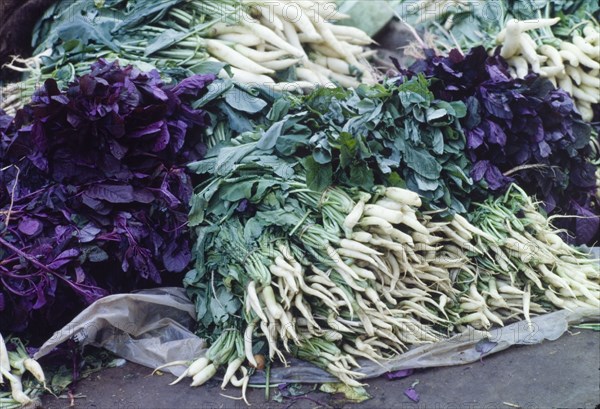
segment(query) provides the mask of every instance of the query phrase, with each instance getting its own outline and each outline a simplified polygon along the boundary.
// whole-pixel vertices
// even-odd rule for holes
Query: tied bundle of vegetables
[[[521,21],[514,19],[507,22],[505,28],[497,35],[497,41],[501,44],[500,55],[507,60],[512,78],[523,78],[531,71],[549,79],[552,83],[565,91],[574,98],[578,110],[585,121],[591,121],[595,118],[592,104],[600,103],[600,25],[589,22],[582,27],[571,30],[570,41],[554,37],[549,27],[559,22],[560,18]],[[529,29],[542,31],[543,37],[537,41],[528,34]]]
[[[22,407],[29,404],[33,404],[35,399],[41,392],[40,387],[34,386],[28,387],[24,390],[22,376],[28,371],[45,390],[46,388],[46,380],[43,370],[37,361],[30,357],[21,341],[16,338],[7,340],[15,346],[15,351],[8,351],[4,339],[0,333],[0,386],[7,382],[10,386],[10,392],[3,392],[0,388],[0,407],[10,409]],[[32,383],[27,380],[25,384],[29,385]]]
[[[20,332],[35,327],[37,335],[44,336],[62,326],[88,304],[109,293],[129,291],[167,282],[178,282],[191,259],[188,231],[186,227],[192,184],[183,164],[202,157],[206,148],[199,138],[190,138],[191,133],[201,133],[208,124],[208,112],[190,107],[190,100],[199,98],[215,77],[211,75],[193,76],[172,87],[165,87],[156,71],[148,73],[101,60],[92,66],[92,70],[61,91],[54,80],[48,80],[32,100],[14,119],[0,114],[0,279],[0,329]]]
[[[220,344],[232,344],[221,339],[244,333],[244,355],[230,346],[226,360],[207,360],[217,367],[227,362],[227,373],[236,372],[245,359],[250,366],[256,366],[254,355],[260,352],[286,363],[285,352],[292,353],[327,370],[349,385],[359,386],[356,358],[362,357],[377,361],[393,356],[410,345],[436,341],[444,336],[439,331],[451,324],[444,314],[444,304],[453,291],[448,271],[427,263],[424,254],[434,250],[435,239],[417,218],[416,209],[422,204],[419,196],[407,190],[392,187],[376,189],[372,198],[367,192],[353,191],[356,201],[341,187],[331,187],[324,192],[317,192],[308,188],[303,174],[292,175],[277,165],[258,152],[245,156],[232,172],[210,178],[193,198],[190,224],[195,226],[198,238],[195,269],[186,276],[185,284],[197,308],[200,335],[213,339]],[[192,163],[190,167],[200,172],[214,168],[209,157],[205,162]],[[230,154],[230,148],[224,147],[214,153],[221,158]]]
[[[494,324],[501,325],[505,322],[522,317],[529,321],[532,313],[539,314],[558,308],[575,309],[580,308],[597,309],[600,305],[600,267],[597,260],[591,259],[589,255],[568,245],[559,237],[547,218],[542,215],[529,197],[516,185],[512,185],[504,195],[496,199],[490,198],[483,203],[476,205],[471,224],[457,215],[452,222],[431,222],[426,226],[431,230],[436,230],[443,239],[442,257],[456,257],[460,254],[466,254],[468,262],[451,272],[452,276],[457,277],[454,286],[461,294],[457,306],[462,313],[456,324],[468,323],[474,327],[487,329]]]
[[[162,2],[144,1],[94,2],[90,0],[56,2],[37,25],[34,35],[35,56],[29,60],[20,60],[8,66],[28,73],[39,83],[56,71],[68,65],[90,64],[98,58],[119,58],[156,67],[166,76],[173,76],[180,79],[190,73],[205,73],[209,70],[240,83],[258,86],[266,86],[277,91],[311,89],[318,85],[355,87],[361,82],[375,82],[366,59],[373,53],[364,47],[372,42],[368,35],[357,28],[331,24],[331,20],[338,20],[348,17],[336,11],[335,3],[315,1],[228,0],[212,1],[197,0],[185,2],[177,1]],[[0,107],[4,109],[18,107],[22,99],[9,84]],[[25,82],[20,88],[32,85]]]

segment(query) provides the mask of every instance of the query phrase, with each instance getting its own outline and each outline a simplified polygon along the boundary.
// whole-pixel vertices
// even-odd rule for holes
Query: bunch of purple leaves
[[[213,75],[194,75],[171,87],[164,85],[156,71],[142,72],[130,66],[122,68],[118,63],[100,60],[92,65],[90,73],[79,78],[62,91],[52,79],[46,81],[29,103],[11,119],[0,110],[0,331],[19,332],[34,328],[36,333],[47,333],[66,323],[84,307],[106,295],[159,285],[179,284],[191,260],[190,241],[187,221],[192,182],[184,167],[188,162],[202,158],[206,150],[201,133],[210,120],[205,111],[191,108],[191,103],[203,95],[207,85],[215,79]]]

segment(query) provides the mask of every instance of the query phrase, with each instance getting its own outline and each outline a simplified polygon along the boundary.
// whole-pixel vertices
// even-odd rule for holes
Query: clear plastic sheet
[[[104,348],[129,361],[153,368],[171,361],[191,359],[204,354],[205,342],[190,331],[195,319],[195,308],[182,288],[169,287],[140,291],[135,293],[111,295],[98,300],[83,311],[62,329],[56,332],[39,350],[34,357],[39,358],[47,354],[55,347],[69,339],[73,339],[81,345],[91,345]],[[179,376],[186,368],[182,366],[166,368],[172,373]]]
[[[134,293],[108,296],[99,300],[87,308],[62,330],[58,331],[43,345],[35,356],[36,359],[48,354],[54,347],[71,338],[83,345],[92,345],[104,348],[130,361],[152,368],[176,360],[190,360],[203,355],[206,344],[189,330],[194,324],[194,306],[187,297],[183,288],[162,288]],[[513,345],[534,344],[559,338],[567,329],[569,325],[591,320],[600,321],[600,311],[596,309],[584,309],[575,311],[562,310],[532,318],[531,326],[523,320],[488,332],[472,330],[437,343],[417,347],[381,365],[369,361],[361,362],[362,367],[359,371],[367,378],[377,377],[387,372],[404,369],[459,365],[474,362],[487,355],[501,351]],[[337,381],[326,372],[306,362],[291,359],[289,367],[273,368],[269,377],[272,383],[285,383],[296,382],[319,383]],[[183,365],[166,368],[176,376],[184,371]],[[264,383],[264,375],[258,371],[252,379],[252,383]],[[486,340],[497,344],[488,343],[482,354],[481,341]]]

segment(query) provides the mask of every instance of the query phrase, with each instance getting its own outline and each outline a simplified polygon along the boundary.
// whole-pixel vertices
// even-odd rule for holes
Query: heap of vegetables
[[[199,334],[211,343],[205,355],[190,363],[175,383],[191,376],[193,386],[202,385],[224,369],[223,385],[241,386],[243,399],[253,370],[278,361],[287,366],[290,355],[314,363],[350,386],[361,386],[361,359],[382,363],[414,345],[435,342],[471,327],[485,329],[523,318],[560,308],[600,308],[600,267],[587,254],[566,244],[552,224],[570,229],[578,242],[594,244],[600,228],[597,133],[588,123],[597,108],[597,23],[575,14],[581,31],[554,35],[548,27],[566,27],[556,19],[531,20],[518,13],[502,33],[485,32],[484,46],[439,57],[430,52],[400,77],[366,85],[359,82],[372,82],[363,47],[372,41],[359,30],[328,23],[344,18],[328,1],[259,2],[242,0],[200,1],[105,1],[57,2],[34,31],[38,56],[22,61],[31,75],[22,94],[13,93],[2,103],[15,110],[33,93],[32,100],[12,118],[0,110],[0,330],[25,331],[32,324],[51,331],[85,306],[108,293],[182,281],[196,307]],[[0,347],[0,370],[12,385],[11,402],[28,402],[17,381],[31,363],[21,347],[6,360]],[[460,17],[473,11],[461,0],[445,18],[443,31],[466,28]],[[119,57],[136,64],[124,68],[99,57]],[[307,95],[274,94],[273,90],[311,90]],[[48,78],[39,92],[32,93],[36,81]],[[557,216],[566,213],[580,217],[565,221]],[[540,30],[535,41],[524,31]],[[569,39],[584,50],[575,53]],[[331,82],[354,89],[333,88]],[[492,50],[496,38],[503,44]]]
[[[341,85],[347,87],[356,86],[361,82],[375,82],[366,60],[372,53],[363,47],[372,43],[369,36],[357,28],[331,24],[331,20],[341,20],[348,17],[336,11],[335,3],[315,1],[257,1],[253,0],[187,1],[117,1],[95,2],[91,0],[57,1],[46,13],[34,31],[34,58],[30,60],[18,60],[12,65],[15,69],[27,71],[38,82],[48,76],[60,75],[54,71],[72,64],[85,70],[99,57],[122,58],[159,69],[165,75],[173,75],[181,79],[189,73],[206,73],[208,69],[219,72],[222,77],[232,77],[236,82],[268,86],[275,90],[313,89],[316,85],[327,86]],[[19,90],[9,87],[4,91],[6,101],[0,107],[4,109],[18,107]],[[27,68],[20,68],[16,62],[24,63]],[[220,70],[227,63],[229,68]]]
[[[70,84],[67,90],[59,90],[54,80],[48,80],[27,106],[13,119],[0,112],[0,227],[0,327],[2,331],[20,332],[35,327],[37,336],[45,336],[64,325],[86,306],[102,296],[160,284],[179,282],[191,259],[189,233],[186,227],[193,182],[183,166],[203,156],[207,148],[199,137],[209,123],[209,114],[205,110],[192,108],[190,101],[203,95],[208,84],[216,78],[211,75],[192,76],[173,87],[164,86],[156,71],[144,73],[130,66],[122,68],[115,62],[100,60],[92,66],[91,71]]]
[[[381,362],[414,345],[435,342],[470,326],[483,329],[558,308],[600,307],[600,272],[596,262],[565,244],[523,191],[513,186],[505,196],[476,205],[472,222],[435,207],[442,200],[423,188],[424,196],[389,184],[403,182],[400,175],[390,178],[394,149],[376,149],[378,143],[384,143],[387,131],[406,157],[417,154],[428,135],[418,142],[409,130],[416,118],[441,131],[441,153],[454,150],[452,142],[460,126],[449,107],[419,87],[428,82],[419,77],[395,85],[393,81],[379,87],[361,87],[355,91],[321,90],[303,100],[302,111],[295,111],[293,101],[278,100],[268,115],[275,122],[267,129],[249,132],[211,147],[205,159],[188,165],[191,171],[209,176],[194,193],[189,220],[197,235],[194,269],[187,274],[184,283],[196,306],[200,335],[213,342],[206,355],[193,362],[177,381],[193,376],[192,387],[208,382],[222,367],[225,371],[223,388],[229,381],[245,390],[252,368],[259,366],[258,354],[286,363],[288,353],[318,365],[351,386],[360,386],[360,358]],[[369,123],[377,114],[384,116],[395,105],[395,135],[384,120]],[[333,107],[331,115],[312,116],[311,110],[320,103]],[[350,174],[350,164],[372,174],[366,181]],[[312,127],[324,131],[321,138],[306,130]],[[320,168],[312,163],[323,155],[326,159]],[[382,163],[390,164],[387,172],[378,167]],[[432,160],[448,161],[446,155]],[[314,143],[322,149],[309,149]],[[458,112],[460,103],[451,106]]]

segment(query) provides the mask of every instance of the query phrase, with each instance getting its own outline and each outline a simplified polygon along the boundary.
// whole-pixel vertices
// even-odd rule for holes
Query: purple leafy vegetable
[[[184,166],[191,160],[199,160],[206,150],[200,138],[188,136],[207,127],[210,118],[205,111],[191,108],[191,102],[202,96],[215,77],[211,75],[195,75],[172,87],[164,86],[157,72],[144,73],[130,66],[121,68],[117,63],[100,60],[91,66],[91,72],[79,78],[65,90],[60,90],[54,80],[48,79],[28,104],[12,119],[0,111],[0,289],[0,332],[18,332],[33,328],[41,335],[62,325],[88,304],[108,294],[163,284],[179,283],[191,260],[187,221],[192,184]]]

